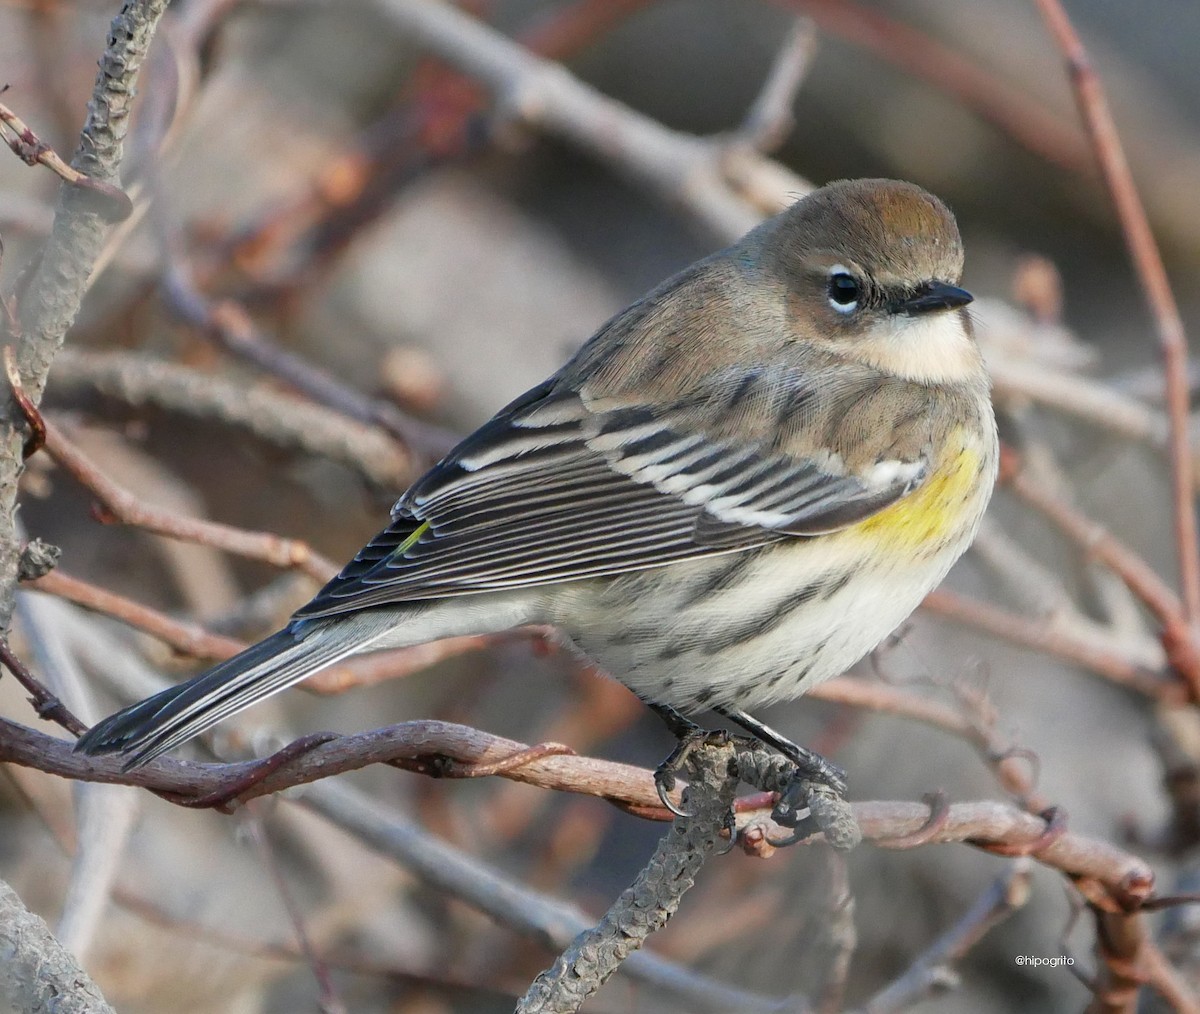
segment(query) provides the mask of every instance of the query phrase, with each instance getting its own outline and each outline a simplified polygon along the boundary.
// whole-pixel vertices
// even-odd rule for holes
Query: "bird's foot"
[[[657,767],[654,774],[655,785],[661,804],[676,816],[688,817],[693,815],[675,805],[669,794],[675,789],[679,772],[685,768],[694,754],[709,747],[723,747],[733,742],[740,750],[754,745],[748,742],[742,743],[738,737],[733,737],[725,730],[707,730],[690,722],[693,727],[682,734],[673,750]],[[732,810],[728,820],[732,821]]]

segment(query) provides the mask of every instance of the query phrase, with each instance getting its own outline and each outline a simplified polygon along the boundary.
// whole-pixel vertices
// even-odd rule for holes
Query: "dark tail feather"
[[[92,755],[114,753],[127,754],[126,770],[146,763],[160,754],[196,736],[224,718],[365,646],[361,640],[332,636],[330,630],[317,627],[302,637],[284,629],[182,684],[162,692],[104,719],[83,735],[75,745],[75,750]]]

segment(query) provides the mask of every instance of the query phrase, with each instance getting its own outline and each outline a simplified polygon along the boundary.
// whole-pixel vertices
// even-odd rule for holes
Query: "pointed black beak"
[[[934,281],[921,286],[898,305],[895,310],[911,316],[930,312],[958,308],[971,303],[975,297],[965,289],[942,282]]]

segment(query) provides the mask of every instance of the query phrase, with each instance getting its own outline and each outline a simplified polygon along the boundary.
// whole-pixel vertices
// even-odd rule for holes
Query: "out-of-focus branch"
[[[283,537],[267,532],[256,532],[202,519],[186,517],[150,507],[104,474],[55,424],[45,421],[45,452],[97,497],[103,508],[100,520],[120,522],[173,538],[213,547],[242,556],[259,560],[281,568],[297,568],[323,583],[337,572],[337,567],[302,541]]]
[[[1176,550],[1179,556],[1180,580],[1186,619],[1194,626],[1200,626],[1200,543],[1198,539],[1188,422],[1189,399],[1187,338],[1162,258],[1141,201],[1100,80],[1079,37],[1059,0],[1037,0],[1037,5],[1065,59],[1081,116],[1087,129],[1104,181],[1120,220],[1126,244],[1155,322],[1164,363],[1165,400],[1170,424],[1170,451],[1174,496]]]
[[[56,362],[53,376],[55,394],[70,397],[98,393],[133,406],[152,405],[172,412],[241,428],[272,444],[322,457],[351,468],[379,488],[400,491],[414,478],[414,462],[401,446],[380,430],[347,419],[339,413],[259,385],[250,385],[146,356],[129,353],[87,353],[65,348]]]
[[[1163,677],[1084,638],[1058,628],[1049,620],[1012,613],[993,605],[944,589],[929,594],[921,605],[923,610],[1013,643],[1022,645],[1079,666],[1166,703],[1183,703],[1189,693],[1181,682]]]
[[[631,177],[671,204],[683,206],[721,242],[733,242],[792,196],[806,192],[812,187],[777,163],[723,137],[701,138],[672,130],[584,84],[559,65],[537,57],[499,33],[450,6],[417,0],[377,0],[378,6],[412,40],[428,48],[459,69],[486,84],[496,95],[504,112],[518,122],[565,139]],[[744,193],[775,192],[778,205],[772,209],[763,208],[740,195],[730,181],[732,174]]]
[[[303,359],[282,348],[260,333],[243,307],[230,299],[214,303],[207,299],[196,286],[180,256],[169,249],[175,244],[168,238],[168,256],[172,258],[162,279],[162,290],[167,306],[179,319],[200,330],[226,350],[279,378],[317,402],[361,423],[383,429],[405,445],[413,455],[432,463],[452,448],[458,439],[448,431],[410,416],[389,402],[367,396]]]
[[[1063,499],[1058,497],[1018,469],[1008,477],[1009,486],[1023,499],[1051,521],[1089,556],[1109,567],[1153,614],[1161,626],[1161,639],[1168,661],[1189,687],[1193,700],[1200,699],[1200,628],[1189,622],[1180,600],[1145,560],[1100,525],[1088,518]]]
[[[244,643],[208,632],[198,625],[174,619],[158,611],[119,594],[66,574],[56,569],[22,586],[47,593],[118,619],[163,641],[185,655],[213,661],[229,658],[245,647]]]
[[[111,219],[111,197],[70,183],[60,190],[53,229],[21,294],[18,310],[17,361],[22,387],[35,404],[40,400],[51,364],[76,316]],[[70,168],[108,186],[117,181],[137,78],[155,30],[167,6],[167,0],[128,0],[113,20],[88,109],[88,116]],[[20,473],[23,416],[10,401],[0,424],[0,630],[6,630],[12,616],[19,552],[15,530],[17,482]]]
[[[772,0],[776,5],[811,17],[823,31],[869,51],[875,58],[939,89],[991,124],[995,125],[1028,150],[1063,168],[1080,173],[1093,171],[1085,140],[1074,125],[1041,106],[1032,96],[1011,85],[974,61],[872,6],[847,0]]]
[[[58,570],[54,570],[22,585],[118,620],[161,641],[179,654],[205,661],[223,661],[247,647],[245,642],[214,633],[197,624],[175,618],[144,604]],[[401,678],[451,658],[529,636],[520,630],[489,635],[466,636],[370,654],[349,659],[316,673],[302,684],[303,688],[319,694],[340,694],[349,689]]]
[[[578,934],[588,929],[594,921],[575,907],[511,882],[509,878],[476,858],[464,854],[401,815],[390,813],[372,798],[339,780],[327,780],[305,788],[298,797],[301,805],[329,821],[377,853],[385,855],[425,883],[480,910],[500,924],[535,938],[552,951],[562,950]],[[684,969],[653,953],[642,951],[631,954],[622,966],[622,975],[680,999],[685,1009],[700,1012],[744,1011],[748,1014],[778,1014],[780,1001],[734,988],[703,974]]]
[[[904,973],[872,998],[863,1009],[871,1014],[897,1014],[908,1009],[936,990],[950,972],[950,966],[961,958],[989,931],[1025,905],[1031,892],[1031,865],[1028,860],[1017,859],[1004,874],[995,880],[954,926],[940,937],[906,969]]]
[[[57,941],[44,921],[27,909],[9,885],[0,880],[0,953],[5,957],[0,963],[0,1006],[11,1011],[53,1011],[57,1014],[114,1014],[113,1010],[88,976],[79,966],[74,957]]]

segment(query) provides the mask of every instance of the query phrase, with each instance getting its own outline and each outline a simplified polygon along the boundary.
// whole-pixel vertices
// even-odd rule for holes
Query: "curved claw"
[[[687,818],[695,815],[676,806],[668,794],[674,786],[675,779],[672,772],[665,772],[661,770],[655,772],[654,780],[658,797],[663,807],[677,817]]]
[[[723,830],[729,831],[729,841],[726,846],[718,850],[714,850],[713,856],[723,856],[731,852],[737,844],[738,838],[738,833],[736,823],[736,817],[734,811],[730,808],[725,817]]]

